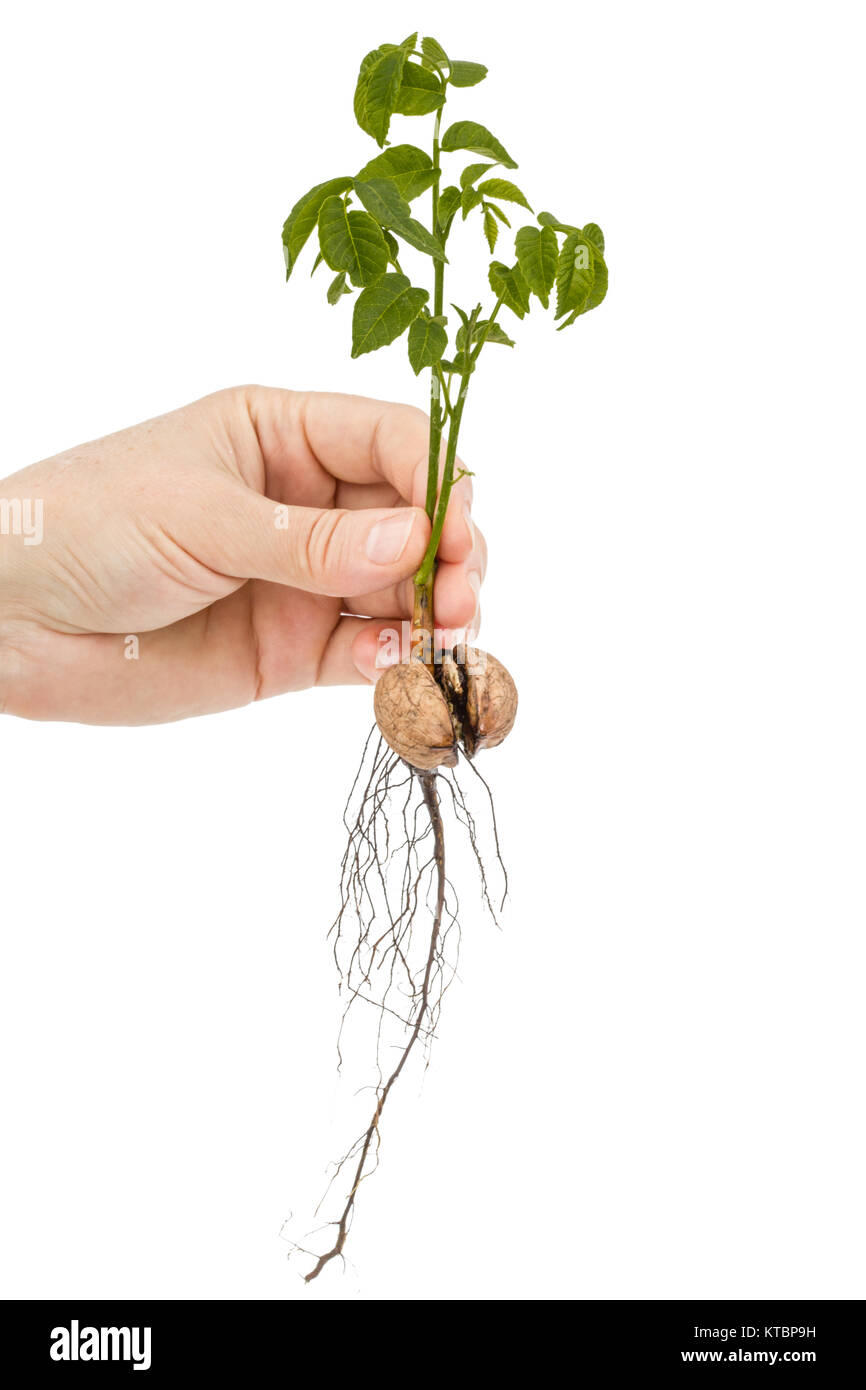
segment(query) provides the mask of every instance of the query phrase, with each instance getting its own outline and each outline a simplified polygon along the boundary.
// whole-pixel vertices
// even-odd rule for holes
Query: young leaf
[[[447,235],[452,220],[461,202],[461,191],[456,186],[452,185],[445,188],[440,195],[439,204],[439,221],[443,237]]]
[[[487,320],[481,320],[474,326],[471,337],[470,348],[478,343],[483,339],[485,343],[497,343],[511,347],[515,345],[496,321],[491,323]],[[458,329],[455,341],[455,345],[458,352],[462,352],[467,347],[468,324]]]
[[[555,316],[557,320],[567,313],[574,313],[575,317],[584,309],[594,281],[594,273],[592,249],[579,230],[567,235],[560,249],[556,275],[557,299]]]
[[[493,291],[518,318],[522,319],[530,308],[530,291],[518,264],[510,268],[499,262],[493,261],[489,267],[489,282]]]
[[[440,260],[445,260],[444,252],[440,244],[421,223],[411,217],[408,204],[401,198],[393,181],[389,179],[375,179],[368,182],[355,181],[355,191],[367,210],[381,226],[391,229],[410,245]]]
[[[488,320],[484,320],[478,323],[476,331],[476,338],[480,339],[483,335],[485,343],[493,343],[513,347],[515,343],[495,320],[488,326]]]
[[[320,209],[325,200],[331,196],[339,194],[351,187],[352,179],[339,178],[321,183],[310,190],[292,207],[283,227],[282,236],[286,266],[286,278],[288,279],[301,251],[317,222]]]
[[[329,304],[335,305],[343,295],[352,293],[351,289],[347,286],[345,272],[340,272],[331,283],[327,292],[327,300]]]
[[[441,359],[447,347],[448,338],[444,327],[435,320],[418,316],[411,324],[408,337],[408,352],[411,366],[417,376],[423,368],[433,365]]]
[[[490,178],[478,186],[482,194],[489,198],[497,198],[519,204],[531,212],[532,210],[521,190],[511,182],[500,178]]]
[[[399,274],[387,273],[374,285],[363,290],[356,302],[353,315],[353,358],[386,345],[395,340],[417,316],[429,296],[426,290],[412,287],[407,277]]]
[[[504,225],[510,228],[511,224],[510,221],[504,212],[498,205],[491,202],[489,202],[484,205],[490,209]]]
[[[556,235],[550,226],[536,227],[530,225],[522,228],[516,233],[515,248],[519,265],[530,288],[537,296],[546,310],[549,303],[549,295],[554,283],[557,268],[558,246]]]
[[[484,219],[483,223],[485,236],[487,240],[490,252],[493,253],[499,233],[499,224],[490,207],[485,204],[484,209]]]
[[[400,194],[408,203],[432,186],[437,172],[429,155],[420,149],[410,145],[397,145],[387,149],[367,163],[356,177],[364,182],[376,178],[389,178],[394,181]]]
[[[387,269],[389,256],[382,232],[376,222],[367,212],[357,211],[347,212],[342,198],[334,196],[324,202],[319,215],[319,239],[323,256],[332,270],[347,272],[355,286],[367,286],[377,280]]]
[[[442,361],[442,367],[450,372],[456,373],[462,376],[469,375],[475,370],[474,365],[466,352],[455,353],[454,359],[449,362]]]
[[[366,55],[362,62],[356,89],[354,106],[356,118],[361,128],[375,139],[380,146],[384,146],[388,132],[391,117],[396,108],[407,55],[404,46],[394,47],[384,45]]]
[[[396,113],[413,116],[418,116],[428,114],[442,106],[445,99],[442,83],[435,74],[418,64],[406,61],[395,109]]]
[[[461,203],[463,220],[465,220],[469,212],[482,201],[482,195],[480,191],[472,186],[465,188],[461,196]]]
[[[605,247],[604,236],[602,230],[597,224],[590,223],[583,226],[583,236],[592,243],[593,248],[603,256]]]
[[[549,226],[555,231],[568,234],[578,232],[580,229],[569,224],[561,223],[551,212],[542,212],[538,214],[537,220],[541,226]]]
[[[495,136],[482,125],[469,121],[460,121],[449,127],[442,140],[441,147],[444,151],[450,152],[465,149],[497,162],[508,168],[517,168],[516,164]]]
[[[491,163],[482,162],[468,165],[462,172],[460,178],[460,183],[461,189],[465,189],[475,183],[478,178],[486,171],[495,167],[495,162]]]
[[[467,338],[470,337],[468,320],[461,325],[457,332],[455,340],[455,348],[458,353],[463,352],[467,345]]]
[[[488,70],[484,65],[478,63],[462,61],[454,61],[451,66],[450,80],[452,85],[456,87],[470,87],[479,83],[486,77]]]
[[[449,66],[450,60],[441,45],[434,39],[430,37],[422,38],[421,50],[425,60],[430,64],[440,69]]]

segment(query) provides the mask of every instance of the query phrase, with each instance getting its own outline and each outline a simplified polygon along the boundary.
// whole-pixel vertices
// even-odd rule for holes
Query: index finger
[[[250,394],[250,413],[262,450],[266,471],[266,489],[269,496],[299,481],[299,471],[351,483],[390,483],[404,500],[411,503],[413,474],[420,460],[428,458],[429,418],[417,407],[346,394],[255,388]]]
[[[266,495],[274,500],[321,506],[336,498],[336,484],[365,485],[389,484],[406,503],[423,506],[425,501],[430,421],[426,414],[414,406],[347,394],[319,392],[298,392],[269,388],[254,388],[249,395],[250,415],[263,453]],[[443,558],[460,561],[471,548],[471,533],[464,518],[464,508],[471,500],[471,482],[465,477],[453,489],[440,547]]]

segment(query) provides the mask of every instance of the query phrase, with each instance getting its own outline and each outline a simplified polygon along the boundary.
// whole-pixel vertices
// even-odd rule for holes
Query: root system
[[[334,1168],[323,1205],[344,1173],[350,1176],[339,1217],[329,1223],[334,1243],[317,1258],[303,1246],[295,1247],[316,1259],[304,1280],[313,1281],[332,1260],[343,1255],[361,1183],[378,1167],[383,1111],[391,1093],[416,1048],[428,1063],[444,995],[457,970],[460,936],[458,895],[446,872],[444,812],[454,829],[463,831],[479,874],[482,898],[492,916],[496,918],[475,815],[471,812],[461,779],[466,771],[473,786],[482,788],[490,825],[494,861],[502,886],[500,909],[508,890],[490,789],[472,761],[461,752],[458,769],[416,769],[403,761],[374,729],[370,734],[344,815],[349,840],[342,864],[340,909],[331,932],[345,1003],[338,1042],[338,1058],[342,1067],[341,1045],[350,1015],[359,1003],[376,1010],[376,1080],[369,1124]],[[381,1059],[396,1046],[398,1059],[386,1069]]]

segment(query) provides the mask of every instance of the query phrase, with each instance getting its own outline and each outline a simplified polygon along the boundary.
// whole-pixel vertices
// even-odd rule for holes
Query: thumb
[[[323,509],[278,504],[245,488],[217,533],[210,533],[220,552],[218,561],[208,563],[233,577],[262,579],[321,594],[343,597],[376,591],[411,576],[421,563],[431,531],[425,511],[419,507],[377,508],[359,510]]]

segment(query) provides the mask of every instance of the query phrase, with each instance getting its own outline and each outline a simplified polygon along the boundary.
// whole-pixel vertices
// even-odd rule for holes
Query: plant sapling
[[[350,1180],[331,1244],[305,1276],[308,1282],[343,1251],[360,1184],[376,1165],[382,1109],[417,1043],[430,1048],[448,975],[444,941],[457,920],[457,903],[446,872],[442,796],[470,837],[488,907],[488,882],[468,804],[453,769],[462,761],[483,782],[472,760],[478,750],[500,744],[514,724],[518,695],[508,671],[496,658],[467,646],[440,652],[436,642],[434,588],[438,550],[452,487],[464,473],[456,468],[458,441],[470,384],[486,348],[515,346],[502,318],[523,320],[536,300],[563,330],[603,301],[609,284],[603,235],[598,224],[571,225],[544,211],[513,232],[513,254],[503,255],[502,243],[512,241],[512,217],[534,211],[510,174],[518,167],[502,143],[485,126],[464,118],[443,127],[443,113],[452,90],[477,86],[488,74],[483,64],[450,59],[438,41],[413,34],[399,44],[381,44],[362,59],[354,97],[355,118],[380,149],[356,175],[327,179],[296,201],[282,229],[287,280],[312,234],[319,241],[313,271],[323,264],[334,273],[326,294],[331,306],[356,293],[352,317],[352,356],[356,358],[405,337],[411,369],[429,373],[429,449],[425,506],[431,525],[429,545],[415,577],[411,658],[387,669],[375,685],[374,704],[379,734],[366,783],[360,773],[358,816],[346,818],[350,836],[342,871],[342,906],[334,928],[335,949],[350,1007],[358,998],[376,1004],[380,1029],[395,1020],[401,1032],[395,1063],[379,1071],[370,1123],[335,1170],[334,1180],[346,1169]],[[461,241],[453,233],[467,221],[477,224],[489,247],[488,306],[446,307],[445,276]],[[389,144],[391,121],[397,115],[429,118],[433,126],[429,152],[413,144]],[[425,257],[433,289],[415,284],[402,265],[406,254]],[[396,798],[402,840],[396,845],[386,817]],[[414,215],[411,205],[428,194],[429,223]],[[421,935],[417,922],[429,908],[429,929]],[[352,916],[358,931],[347,940],[346,922]],[[397,860],[397,892],[389,886]]]

